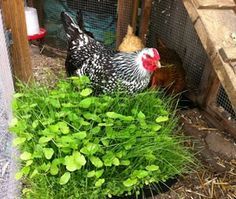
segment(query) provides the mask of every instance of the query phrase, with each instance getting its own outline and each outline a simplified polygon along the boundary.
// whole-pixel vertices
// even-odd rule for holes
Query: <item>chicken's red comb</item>
[[[153,48],[154,58],[158,60],[160,60],[160,55],[158,51],[156,50],[158,49]]]

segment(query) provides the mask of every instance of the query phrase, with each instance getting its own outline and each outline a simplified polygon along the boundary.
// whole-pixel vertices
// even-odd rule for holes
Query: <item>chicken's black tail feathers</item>
[[[82,12],[80,9],[77,11],[77,14],[76,19],[77,23],[82,30],[84,30],[84,24]]]
[[[84,34],[80,27],[76,24],[69,14],[63,11],[62,13],[61,11],[61,18],[66,34],[66,36],[69,38],[67,39],[71,39],[81,34]]]
[[[83,32],[92,38],[94,38],[93,34],[85,29],[85,24],[84,23],[82,11],[79,9],[77,12],[76,20],[78,25]]]
[[[82,28],[76,23],[75,22],[69,14],[65,12],[61,12],[61,18],[66,34],[67,37],[69,41],[76,41],[71,43],[74,45],[77,45],[81,47],[87,44],[93,38],[93,34],[92,37],[87,33],[88,31],[84,30],[83,25]],[[83,23],[83,19],[79,19],[82,20],[78,22],[82,23],[81,22]],[[78,20],[79,15],[77,18],[77,22]],[[91,35],[92,33],[89,32]],[[80,14],[81,16],[81,13]]]
[[[66,71],[68,76],[75,75],[76,70],[82,67],[83,61],[87,59],[87,57],[91,57],[90,56],[89,52],[85,53],[84,49],[87,49],[87,45],[94,40],[84,32],[83,27],[81,28],[73,19],[69,14],[65,12],[61,12],[61,18],[66,34],[68,41],[68,51],[65,65],[66,67]],[[81,22],[83,23],[83,18]],[[75,19],[78,20],[78,19],[79,18]]]

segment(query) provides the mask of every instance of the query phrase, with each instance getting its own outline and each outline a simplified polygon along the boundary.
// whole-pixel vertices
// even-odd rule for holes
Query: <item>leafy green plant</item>
[[[116,37],[115,33],[110,31],[106,32],[104,32],[104,44],[107,45],[111,45],[115,43]]]
[[[12,121],[10,130],[16,134],[16,138],[13,143],[21,150],[20,158],[22,167],[15,177],[24,181],[23,198],[63,198],[98,199],[129,194],[139,194],[139,189],[144,186],[156,182],[164,182],[168,179],[187,171],[188,165],[192,160],[191,156],[183,145],[184,139],[171,135],[176,128],[177,121],[173,112],[171,113],[171,100],[167,98],[163,99],[159,93],[147,92],[129,96],[118,94],[111,96],[93,96],[87,77],[74,77],[66,80],[60,80],[54,89],[37,85],[32,86],[20,85],[19,92],[15,94],[13,103],[14,117]]]

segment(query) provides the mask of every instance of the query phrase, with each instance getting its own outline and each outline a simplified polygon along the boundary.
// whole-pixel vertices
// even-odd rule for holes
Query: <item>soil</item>
[[[202,199],[206,198],[219,199],[236,199],[236,145],[233,139],[226,132],[221,132],[208,124],[202,112],[198,109],[191,107],[191,109],[179,110],[180,124],[183,128],[183,134],[189,136],[189,140],[186,144],[195,152],[200,166],[196,167],[197,169],[192,168],[192,173],[178,177],[177,182],[166,192],[150,198],[159,199]],[[54,58],[45,56],[34,50],[32,54],[33,65],[33,69],[36,81],[48,84],[53,85],[59,77],[65,77],[64,64],[64,58]]]
[[[236,198],[236,161],[235,154],[236,145],[233,139],[229,136],[224,136],[225,133],[220,131],[209,125],[200,110],[196,109],[191,109],[187,110],[181,111],[179,113],[181,123],[183,126],[183,133],[188,136],[192,136],[188,144],[196,152],[196,156],[201,166],[195,171],[185,176],[181,176],[176,184],[166,193],[156,196],[155,199],[176,199],[174,198],[183,199],[201,199],[205,198],[220,199],[232,199]]]
[[[31,48],[32,64],[34,77],[36,81],[42,84],[50,85],[54,85],[58,78],[65,77],[65,67],[64,62],[65,64],[65,59],[63,58],[59,58],[52,54],[53,57],[51,57],[40,54],[40,52],[37,46],[32,45]]]

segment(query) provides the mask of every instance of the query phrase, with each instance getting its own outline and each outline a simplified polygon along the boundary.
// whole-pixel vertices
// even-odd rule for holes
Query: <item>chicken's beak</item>
[[[161,68],[162,66],[160,62],[161,61],[157,61],[156,66],[158,67],[156,68]]]

